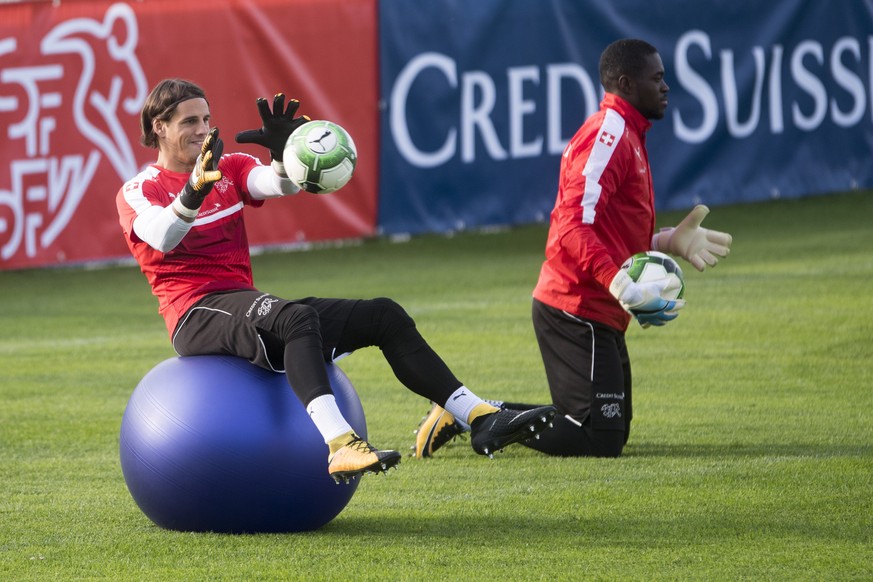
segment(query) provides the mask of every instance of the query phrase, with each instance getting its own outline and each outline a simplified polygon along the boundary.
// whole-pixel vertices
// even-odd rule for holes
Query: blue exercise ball
[[[358,480],[337,485],[328,474],[328,447],[283,375],[263,370],[243,359],[227,356],[197,356],[168,359],[150,370],[135,388],[123,415],[120,434],[120,462],[125,482],[134,500],[145,515],[162,528],[181,531],[240,533],[308,531],[318,529],[336,517],[347,505],[357,488]],[[339,367],[327,363],[327,372],[340,410],[356,432],[367,439],[365,414],[353,385]]]

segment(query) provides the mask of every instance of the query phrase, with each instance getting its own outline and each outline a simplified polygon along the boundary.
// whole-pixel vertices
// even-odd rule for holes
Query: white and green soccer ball
[[[311,193],[324,194],[335,192],[349,182],[353,175],[357,159],[357,153],[355,144],[348,132],[336,123],[323,120],[313,120],[302,125],[289,136],[283,152],[283,159],[285,170],[289,178],[303,190]]]
[[[648,251],[634,254],[622,264],[621,269],[627,272],[633,281],[640,283],[654,282],[667,278],[671,280],[665,288],[662,297],[669,300],[683,299],[685,291],[684,276],[680,267],[676,261],[668,255],[657,251]]]

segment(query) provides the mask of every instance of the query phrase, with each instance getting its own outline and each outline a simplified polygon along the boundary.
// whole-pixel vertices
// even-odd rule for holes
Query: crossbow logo
[[[621,417],[621,413],[620,408],[618,403],[609,403],[601,406],[601,412],[605,418],[610,418]]]
[[[35,256],[38,250],[48,248],[66,228],[92,182],[100,161],[107,160],[122,181],[129,179],[139,170],[130,140],[123,128],[129,125],[129,116],[137,116],[147,95],[146,79],[135,52],[138,41],[138,24],[131,6],[120,3],[110,6],[101,21],[88,18],[69,19],[55,26],[39,40],[37,62],[29,55],[27,65],[16,66],[22,55],[34,51],[27,36],[0,38],[0,131],[4,135],[3,157],[0,161],[0,259],[5,261],[16,255]]]
[[[272,299],[268,297],[263,299],[262,303],[259,307],[257,312],[259,316],[265,316],[271,312],[273,305],[279,301],[278,299]]]

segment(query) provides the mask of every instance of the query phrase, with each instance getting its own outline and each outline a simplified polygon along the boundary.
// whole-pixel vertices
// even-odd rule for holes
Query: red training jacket
[[[652,124],[630,104],[618,96],[606,93],[598,112],[589,117],[564,149],[560,170],[557,200],[552,212],[545,259],[533,296],[546,305],[625,331],[631,318],[607,290],[621,263],[633,254],[649,250],[655,226],[654,194],[644,135]]]
[[[254,288],[249,247],[243,216],[243,205],[260,206],[264,201],[251,198],[245,187],[248,173],[260,163],[249,155],[236,153],[223,156],[218,164],[223,176],[206,197],[190,230],[176,247],[167,253],[159,252],[137,237],[133,230],[133,223],[139,213],[153,205],[169,206],[190,177],[190,173],[172,172],[153,164],[122,186],[116,197],[119,219],[126,241],[159,302],[159,311],[164,318],[168,330],[171,335],[180,317],[203,296],[211,292]]]

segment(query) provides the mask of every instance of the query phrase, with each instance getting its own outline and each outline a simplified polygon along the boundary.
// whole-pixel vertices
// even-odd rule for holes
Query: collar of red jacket
[[[604,97],[601,103],[601,110],[610,109],[616,110],[635,131],[640,134],[644,134],[653,124],[647,119],[633,106],[630,103],[619,96],[611,93],[605,93]]]

